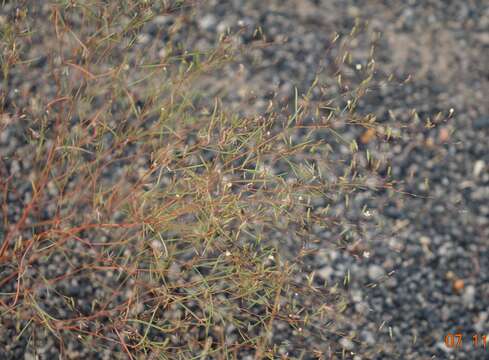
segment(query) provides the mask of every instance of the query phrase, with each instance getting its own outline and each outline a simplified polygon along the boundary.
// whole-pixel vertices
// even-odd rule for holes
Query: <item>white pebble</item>
[[[479,176],[484,169],[485,167],[485,162],[482,160],[477,160],[474,165],[473,172],[474,177],[479,177]]]
[[[203,29],[207,30],[212,28],[216,23],[216,21],[217,21],[215,16],[211,14],[208,14],[201,18],[199,22],[199,26]]]

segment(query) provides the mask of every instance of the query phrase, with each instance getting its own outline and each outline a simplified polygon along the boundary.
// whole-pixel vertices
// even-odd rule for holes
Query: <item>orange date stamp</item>
[[[467,340],[466,338],[471,336],[463,336],[463,333],[449,333],[444,337],[444,342],[447,347],[451,349],[458,349],[462,347]],[[487,335],[474,334],[471,337],[470,341],[472,344],[473,348],[477,348],[477,349],[481,348],[486,350],[487,339]]]

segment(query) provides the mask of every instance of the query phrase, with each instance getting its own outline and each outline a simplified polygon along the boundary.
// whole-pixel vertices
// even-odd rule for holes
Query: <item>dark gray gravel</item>
[[[381,123],[407,122],[413,109],[417,110],[420,120],[410,122],[404,133],[393,145],[389,154],[393,177],[403,181],[404,190],[416,196],[385,191],[374,194],[368,191],[357,194],[352,200],[351,218],[367,218],[373,224],[382,224],[382,229],[366,226],[357,236],[361,241],[363,251],[331,247],[333,232],[320,232],[321,245],[326,249],[311,259],[310,269],[316,271],[317,281],[343,284],[344,277],[349,273],[347,322],[337,324],[338,330],[348,335],[339,342],[346,349],[345,358],[360,359],[489,359],[488,350],[474,348],[471,336],[489,334],[489,146],[489,61],[489,4],[485,1],[412,0],[403,2],[372,0],[367,2],[331,0],[259,1],[206,1],[196,9],[197,17],[189,21],[181,39],[188,47],[203,50],[212,46],[220,32],[243,30],[238,40],[244,44],[253,43],[253,31],[260,26],[269,40],[281,43],[245,54],[234,64],[223,69],[218,79],[210,78],[208,84],[202,84],[210,93],[222,95],[229,107],[250,114],[264,111],[274,91],[284,104],[292,100],[295,86],[303,93],[312,83],[320,65],[326,69],[323,81],[331,84],[332,94],[339,91],[326,76],[336,71],[334,60],[338,53],[337,47],[331,47],[332,33],[347,34],[355,23],[355,17],[369,21],[369,30],[359,34],[350,47],[355,64],[365,64],[368,59],[371,36],[379,30],[382,34],[377,43],[375,58],[379,76],[392,73],[400,80],[412,77],[404,86],[391,85],[379,87],[359,104],[359,111],[375,113]],[[9,354],[2,358],[33,359],[11,339],[15,336],[12,329],[3,326],[0,330],[0,351]],[[22,137],[3,133],[0,137],[0,154],[5,157],[22,153]],[[159,17],[145,27],[139,46],[166,41],[156,37],[158,28],[172,19],[167,17]],[[99,291],[93,284],[66,284],[68,291],[78,291],[80,299],[89,298]],[[464,333],[463,348],[451,351],[444,344],[444,336],[456,332]],[[2,172],[13,174],[23,170],[30,165],[17,161],[15,157]],[[441,111],[446,119],[430,130],[424,126],[427,117],[433,117]],[[27,75],[13,80],[21,87],[24,82],[35,84],[41,80]],[[46,343],[39,351],[48,355],[53,344]],[[375,150],[378,143],[374,140],[363,146]],[[57,269],[46,266],[46,271],[62,271],[61,258]],[[359,210],[366,203],[371,212],[366,215]],[[13,206],[11,217],[19,217]],[[352,129],[351,138],[361,135]],[[338,213],[345,211],[337,204]],[[451,108],[454,116],[446,116]]]
[[[384,225],[380,234],[368,229],[361,235],[368,257],[355,256],[346,251],[323,251],[310,266],[325,280],[343,282],[344,275],[351,274],[348,291],[351,302],[347,312],[350,322],[342,329],[350,336],[341,343],[355,359],[480,359],[488,357],[487,350],[473,347],[472,335],[488,334],[489,285],[487,271],[489,267],[489,149],[487,142],[489,131],[489,61],[489,4],[482,1],[407,1],[402,3],[389,1],[304,1],[210,1],[199,10],[198,32],[190,32],[196,44],[204,47],[207,40],[226,29],[236,30],[241,26],[248,26],[241,37],[243,43],[249,41],[251,30],[260,25],[269,39],[284,43],[243,57],[244,73],[239,82],[222,90],[232,104],[245,111],[259,111],[266,105],[267,93],[276,91],[285,101],[292,97],[294,86],[304,92],[312,82],[319,64],[334,71],[335,49],[329,49],[332,32],[348,33],[357,17],[370,23],[369,31],[359,35],[351,45],[351,53],[357,64],[364,64],[368,60],[369,36],[377,30],[382,33],[377,45],[375,59],[380,73],[393,74],[400,80],[413,77],[405,86],[383,86],[360,102],[359,111],[376,113],[380,122],[392,122],[389,111],[396,116],[396,122],[408,120],[413,109],[419,113],[419,121],[411,121],[405,133],[389,151],[393,177],[404,180],[404,190],[417,196],[396,195],[388,191],[372,196],[368,193],[357,196],[356,201],[369,204],[373,221]],[[463,349],[451,350],[444,345],[445,335],[457,332],[464,334]],[[443,111],[444,120],[431,129],[425,128],[425,120]],[[323,233],[324,245],[330,244],[332,234]],[[245,95],[252,92],[257,96],[250,104]],[[252,65],[255,58],[259,66]]]

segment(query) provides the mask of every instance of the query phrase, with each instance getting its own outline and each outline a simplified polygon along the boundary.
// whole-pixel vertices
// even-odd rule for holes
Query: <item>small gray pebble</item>
[[[385,275],[385,271],[381,266],[373,264],[374,265],[370,265],[368,269],[368,275],[370,279],[370,280],[374,281],[377,280]]]

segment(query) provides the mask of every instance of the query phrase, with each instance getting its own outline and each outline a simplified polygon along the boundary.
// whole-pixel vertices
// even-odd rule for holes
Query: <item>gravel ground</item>
[[[489,304],[489,150],[487,143],[489,127],[489,4],[485,1],[447,1],[437,0],[396,2],[371,0],[367,2],[322,0],[207,1],[196,9],[198,16],[189,22],[182,38],[190,48],[205,49],[211,47],[219,33],[243,29],[239,40],[245,44],[253,42],[253,30],[260,26],[269,40],[282,43],[244,54],[236,63],[222,70],[219,79],[210,78],[205,85],[210,93],[222,95],[227,106],[246,115],[266,110],[271,93],[276,92],[281,103],[292,100],[295,86],[300,93],[306,91],[313,81],[320,64],[329,72],[335,71],[334,59],[338,54],[336,47],[331,47],[332,33],[348,34],[356,18],[369,22],[369,27],[349,44],[354,63],[364,66],[368,60],[371,37],[380,30],[375,55],[379,76],[392,73],[399,81],[412,77],[404,86],[387,85],[379,87],[359,104],[359,111],[376,115],[380,123],[407,122],[415,108],[420,121],[411,121],[406,135],[397,140],[389,154],[393,177],[402,180],[406,194],[362,192],[352,199],[352,208],[346,212],[352,221],[364,216],[373,224],[383,224],[380,233],[375,225],[353,235],[361,239],[362,252],[355,247],[322,251],[307,264],[323,280],[342,283],[345,276],[350,275],[347,291],[350,303],[346,311],[349,322],[336,325],[346,336],[340,343],[348,351],[345,358],[362,359],[487,359],[489,349],[475,348],[471,340],[474,334],[488,334]],[[139,46],[164,41],[156,37],[158,26],[172,19],[161,18],[145,27]],[[0,140],[0,153],[5,157],[22,150],[22,143],[4,135]],[[456,332],[464,333],[463,349],[451,350],[444,345],[444,336]],[[3,328],[0,343],[15,358],[23,358],[22,348],[12,351],[8,331]],[[445,118],[430,129],[424,126],[426,117],[434,118],[439,111]],[[378,144],[376,139],[365,139],[362,147],[374,150]],[[318,234],[325,248],[331,244],[331,233]],[[88,285],[84,296],[95,296],[96,289]],[[371,211],[367,216],[359,211],[366,203]],[[21,164],[11,162],[9,171],[14,173]],[[358,129],[351,129],[351,137],[361,139]],[[336,205],[336,212],[342,213],[341,203]],[[26,75],[32,83],[36,81],[35,76]],[[17,78],[19,86],[27,79]],[[451,108],[454,114],[447,118]]]
[[[378,69],[404,80],[411,74],[413,80],[404,86],[382,87],[360,105],[359,111],[374,112],[381,122],[391,121],[388,110],[392,111],[397,121],[406,121],[412,109],[416,109],[422,121],[412,123],[410,136],[401,138],[390,154],[393,176],[404,180],[405,191],[418,196],[393,197],[388,192],[377,194],[374,201],[365,193],[355,201],[368,203],[376,222],[384,223],[384,235],[367,230],[363,235],[370,257],[361,259],[347,251],[327,251],[316,257],[312,265],[324,279],[342,281],[347,272],[350,276],[349,291],[350,305],[347,311],[350,321],[343,331],[350,335],[351,341],[342,340],[342,345],[356,355],[355,359],[371,358],[380,359],[480,359],[488,357],[487,350],[473,348],[472,335],[488,333],[489,205],[489,150],[486,139],[489,133],[489,64],[486,60],[489,54],[489,5],[481,1],[407,1],[402,3],[393,1],[246,1],[212,2],[201,10],[198,41],[224,29],[241,25],[261,26],[269,37],[284,44],[254,54],[261,60],[259,68],[246,63],[244,86],[258,94],[269,91],[291,96],[295,86],[304,91],[312,83],[318,63],[331,64],[336,52],[327,51],[332,32],[349,32],[357,17],[370,23],[369,30],[356,38],[351,47],[352,55],[359,65],[367,60],[369,31],[382,33],[375,55]],[[444,336],[456,332],[464,333],[463,349],[453,351],[444,345]],[[431,129],[424,128],[424,120],[442,111],[446,113],[454,109],[454,116]],[[323,234],[325,245],[331,238]],[[265,105],[256,99],[257,108]]]

